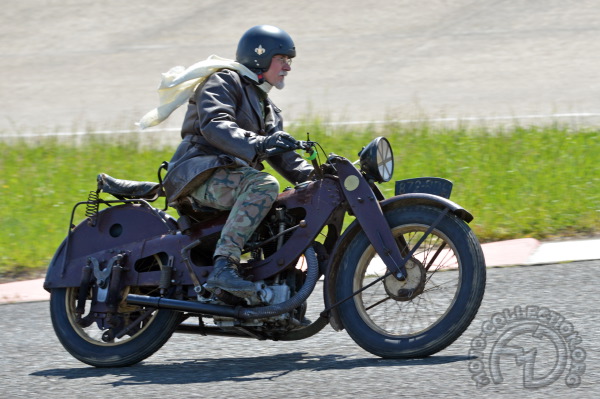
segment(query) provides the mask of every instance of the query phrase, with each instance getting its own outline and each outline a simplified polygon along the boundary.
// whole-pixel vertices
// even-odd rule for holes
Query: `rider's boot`
[[[255,284],[242,278],[238,270],[239,266],[235,261],[230,258],[222,256],[218,256],[215,260],[213,271],[209,275],[205,287],[208,291],[213,292],[219,288],[241,298],[246,298],[252,296],[256,291]]]

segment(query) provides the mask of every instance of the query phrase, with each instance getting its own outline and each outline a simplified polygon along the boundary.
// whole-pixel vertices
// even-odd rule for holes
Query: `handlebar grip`
[[[314,160],[315,159],[317,155],[317,151],[315,149],[316,143],[311,141],[298,141],[297,145],[298,149],[302,149],[305,153],[304,158],[310,161]]]
[[[299,141],[301,140],[297,141],[297,149],[310,150],[314,148],[315,146],[315,142],[309,141]]]

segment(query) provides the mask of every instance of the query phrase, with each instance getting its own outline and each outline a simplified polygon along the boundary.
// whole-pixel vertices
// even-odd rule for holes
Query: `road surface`
[[[482,307],[470,328],[450,347],[429,358],[403,361],[379,359],[360,349],[345,332],[335,332],[329,327],[310,339],[289,343],[177,334],[160,350],[146,361],[128,368],[96,369],[76,361],[61,346],[52,330],[47,302],[0,305],[0,387],[4,398],[116,397],[127,398],[192,397],[335,398],[461,397],[600,398],[600,359],[600,321],[597,304],[597,288],[600,283],[600,260],[540,266],[488,268],[488,284]],[[480,375],[478,359],[485,363],[487,376],[491,377],[489,356],[495,343],[501,342],[501,329],[493,334],[489,328],[493,323],[500,327],[499,315],[516,314],[515,307],[537,311],[532,317],[542,314],[540,309],[548,309],[555,318],[546,317],[545,331],[567,332],[573,346],[565,352],[571,357],[557,354],[558,347],[549,334],[524,333],[519,342],[528,358],[506,355],[500,360],[503,381],[478,388],[473,378]],[[575,364],[585,366],[576,388],[568,388],[566,379]],[[540,388],[525,388],[525,364],[531,364],[534,380],[543,383]],[[317,312],[321,309],[318,294],[311,297],[309,307]],[[486,348],[477,351],[482,337],[487,339]],[[561,375],[548,377],[553,370],[559,370]],[[517,327],[526,327],[526,316]]]
[[[129,130],[144,113],[157,105],[156,89],[162,73],[177,65],[188,66],[213,54],[233,58],[238,39],[247,28],[262,23],[274,24],[288,31],[296,42],[298,54],[284,90],[271,94],[289,122],[318,117],[334,124],[367,121],[430,119],[461,119],[508,123],[515,117],[523,123],[556,121],[597,124],[600,120],[600,86],[597,67],[600,63],[600,1],[586,0],[571,3],[558,0],[538,1],[474,1],[470,0],[386,1],[335,0],[318,2],[266,1],[207,1],[174,0],[170,2],[62,0],[28,0],[7,2],[0,13],[0,72],[3,76],[0,93],[0,134],[5,136],[80,131]],[[176,141],[183,113],[178,112],[160,127],[170,130],[163,134]]]

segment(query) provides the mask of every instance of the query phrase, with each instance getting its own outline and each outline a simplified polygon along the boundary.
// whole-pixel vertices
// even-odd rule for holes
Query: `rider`
[[[207,281],[206,288],[214,292],[218,287],[239,297],[247,297],[255,292],[255,284],[242,278],[238,270],[242,249],[254,230],[269,211],[279,192],[278,180],[263,170],[262,160],[266,161],[289,182],[296,183],[306,181],[313,168],[295,152],[298,142],[283,130],[281,112],[267,96],[271,88],[282,89],[296,51],[293,41],[285,31],[270,25],[260,25],[250,29],[243,34],[237,47],[236,62],[249,69],[221,69],[207,77],[190,98],[181,133],[183,139],[170,162],[165,184],[170,204],[177,207],[177,202],[189,195],[197,205],[231,211],[223,229],[214,254],[214,268]]]

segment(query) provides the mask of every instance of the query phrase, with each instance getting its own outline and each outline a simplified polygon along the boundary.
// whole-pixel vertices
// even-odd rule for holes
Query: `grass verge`
[[[422,176],[444,177],[454,182],[453,200],[473,213],[476,219],[470,224],[482,242],[525,237],[543,239],[561,236],[586,236],[600,233],[600,131],[592,129],[576,131],[557,125],[541,127],[513,127],[495,128],[439,127],[426,123],[410,125],[388,125],[384,127],[348,128],[330,132],[325,124],[315,122],[293,127],[290,132],[299,139],[304,139],[306,131],[327,150],[354,160],[361,148],[377,135],[385,135],[393,145],[396,162],[394,180]],[[103,172],[119,178],[156,181],[156,170],[161,162],[170,158],[174,147],[158,148],[139,145],[141,136],[133,134],[117,140],[111,137],[90,134],[73,145],[51,138],[36,142],[0,143],[0,196],[2,203],[0,210],[0,276],[16,276],[44,270],[67,231],[72,204],[86,199],[89,191],[94,190],[96,174]],[[381,186],[387,197],[393,195],[393,181]],[[281,181],[282,188],[289,184]]]

